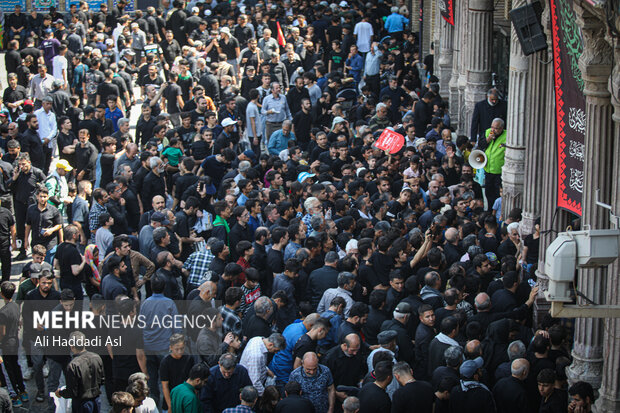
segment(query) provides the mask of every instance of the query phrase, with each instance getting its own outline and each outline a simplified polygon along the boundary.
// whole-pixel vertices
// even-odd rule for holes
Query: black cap
[[[378,344],[383,345],[387,344],[396,339],[397,335],[397,332],[393,330],[387,330],[380,332],[377,336]],[[401,303],[404,304],[408,306],[408,304],[406,303]]]
[[[412,312],[410,304],[406,302],[400,302],[395,309],[395,311],[400,313],[403,314],[409,314]]]

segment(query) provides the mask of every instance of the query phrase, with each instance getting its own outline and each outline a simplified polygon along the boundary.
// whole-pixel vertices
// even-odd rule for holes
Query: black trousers
[[[24,203],[18,202],[20,201],[15,201],[15,217],[16,225],[17,239],[22,240],[22,246],[21,250],[24,250],[23,244],[24,240],[25,230],[25,226],[26,216],[28,205]]]
[[[6,281],[10,281],[11,273],[11,252],[8,245],[5,247],[0,247],[0,263],[2,270],[2,282]]]
[[[18,355],[3,354],[4,366],[14,389],[18,394],[26,391],[23,379],[21,368],[18,362]]]
[[[492,210],[493,205],[496,199],[499,198],[500,193],[500,189],[502,184],[501,174],[493,174],[485,172],[485,195],[487,200],[488,210]]]
[[[377,75],[366,76],[365,80],[372,94],[378,97],[380,93],[380,77],[377,73]]]

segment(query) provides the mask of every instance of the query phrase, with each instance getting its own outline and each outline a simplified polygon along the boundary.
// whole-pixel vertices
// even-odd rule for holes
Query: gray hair
[[[494,120],[493,118],[492,124],[495,123],[499,123],[502,129],[503,128],[505,127],[505,123],[503,119],[499,118],[495,118]]]
[[[443,178],[445,179],[443,175],[439,173],[436,173],[432,175],[431,180],[436,181],[439,179]]]
[[[304,208],[308,211],[312,208],[313,208],[315,202],[319,201],[318,198],[314,197],[308,197],[304,202]]]
[[[271,299],[268,297],[263,296],[258,298],[255,302],[254,306],[256,315],[259,316],[265,316],[269,315],[272,311],[272,306]]]
[[[153,241],[157,244],[167,236],[165,235],[169,233],[168,232],[167,228],[163,227],[158,227],[153,230]]]
[[[349,272],[344,271],[346,272],[343,272],[339,273],[337,280],[338,287],[344,288],[343,287],[347,285],[348,285],[350,281],[355,279],[355,275]]]
[[[511,374],[516,377],[519,377],[523,375],[529,370],[529,363],[526,359],[522,358],[518,358],[518,359],[513,360],[511,364]]]
[[[154,156],[150,158],[149,159],[149,167],[152,169],[156,168],[159,164],[161,161],[160,157]]]
[[[130,120],[127,118],[120,118],[117,123],[118,126],[120,127],[120,126],[125,124],[129,124]]]
[[[495,96],[493,97],[499,97],[499,91],[495,88],[490,88],[487,93],[487,97]]]
[[[523,342],[519,340],[517,340],[510,343],[507,349],[507,352],[509,359],[511,362],[517,359],[525,357],[526,353],[526,348]]]
[[[349,412],[353,413],[358,411],[360,408],[360,402],[358,398],[353,396],[348,396],[344,401],[342,407],[345,413],[349,413]]]
[[[309,252],[306,248],[299,248],[295,254],[295,258],[301,262],[302,262],[310,257]]]
[[[310,222],[313,229],[319,229],[324,223],[324,218],[319,215],[313,215]]]
[[[243,402],[250,403],[255,402],[258,398],[258,393],[256,389],[252,386],[248,385],[248,386],[243,387],[240,393],[240,397]]]
[[[449,347],[444,351],[443,355],[446,362],[447,366],[455,368],[459,366],[463,360],[463,351],[461,347],[453,345]]]
[[[268,341],[273,344],[276,349],[284,349],[286,345],[286,342],[283,336],[279,333],[274,333],[267,337]]]
[[[236,358],[233,354],[229,353],[226,353],[221,355],[218,361],[218,363],[223,369],[228,370],[229,370],[235,367],[237,363]]]
[[[79,331],[74,331],[70,334],[70,338],[74,344],[73,347],[74,347],[78,350],[80,350],[84,349],[86,337],[85,334]]]
[[[282,124],[282,127],[287,126],[292,126],[292,121],[290,120],[284,120]]]
[[[327,253],[324,259],[325,263],[334,263],[338,261],[339,257],[337,253],[333,251],[331,251]]]
[[[486,310],[490,308],[491,302],[489,295],[485,293],[479,293],[475,298],[475,299],[474,303],[477,310]]]
[[[409,364],[404,361],[400,361],[393,365],[392,372],[393,374],[404,375],[411,375],[411,368]]]
[[[519,223],[515,222],[511,222],[507,227],[508,234],[512,233],[511,232],[516,230],[518,233],[519,229]]]
[[[376,105],[376,111],[378,112],[379,110],[384,108],[387,109],[387,105],[386,104],[381,102]]]

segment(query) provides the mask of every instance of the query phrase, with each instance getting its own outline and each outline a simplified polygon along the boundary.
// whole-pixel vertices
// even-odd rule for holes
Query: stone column
[[[492,37],[492,32],[494,3],[493,0],[469,0],[467,17],[469,20],[468,32],[470,37],[467,42],[469,55],[467,66],[465,96],[464,129],[466,134],[469,135],[472,116],[475,104],[479,101],[485,99],[486,95],[491,83]]]
[[[505,158],[505,163],[502,169],[502,182],[503,186],[502,207],[503,216],[506,217],[513,208],[522,206],[524,178],[526,129],[532,123],[532,119],[527,116],[527,98],[531,89],[528,85],[529,69],[529,57],[524,55],[515,28],[511,24],[511,33],[509,75],[508,107],[507,118],[507,136]],[[512,7],[517,8],[522,6],[527,2],[523,0],[514,0]]]
[[[620,340],[617,336],[620,329],[620,319],[604,319],[605,326],[603,348],[603,353],[605,362],[602,377],[602,383],[596,405],[596,412],[614,413],[620,411],[620,368]],[[615,43],[615,64],[609,84],[614,110],[612,117],[615,129],[613,147],[613,171],[620,171],[620,98],[618,94],[620,90],[620,43],[616,38]],[[609,268],[608,272],[609,278],[605,303],[611,305],[620,305],[620,297],[618,293],[620,289],[620,261],[616,260]],[[616,172],[612,188],[612,212],[616,215],[620,214],[620,179]]]
[[[451,80],[453,61],[453,43],[454,27],[448,23],[439,15],[440,23],[439,21],[440,31],[439,44],[438,75],[440,86],[441,95],[446,96],[450,89],[449,85]]]
[[[459,75],[458,90],[459,96],[458,103],[459,119],[457,131],[457,134],[469,135],[469,131],[465,127],[465,97],[467,81],[467,69],[470,55],[474,53],[470,47],[468,39],[474,35],[468,31],[471,26],[470,18],[468,11],[469,0],[465,0],[461,2],[456,2],[459,4],[460,26],[459,48],[461,51],[459,55]]]
[[[584,49],[579,61],[579,65],[584,83],[584,93],[586,100],[586,120],[583,194],[582,205],[582,225],[595,229],[609,228],[609,211],[596,206],[596,190],[600,188],[602,201],[609,204],[611,197],[611,188],[612,174],[613,133],[612,108],[608,86],[613,54],[612,49],[605,39],[606,25],[595,16],[575,3],[576,21],[582,30]],[[567,370],[568,382],[587,381],[596,389],[600,388],[603,364],[603,320],[590,318],[576,318],[573,352],[573,363]],[[596,303],[604,303],[607,281],[607,269],[580,269],[578,273],[577,285],[581,293]],[[583,299],[579,297],[578,304],[587,304]]]
[[[462,27],[464,20],[461,15],[460,10],[462,1],[457,4],[454,17],[455,21],[455,25],[453,29],[453,39],[457,39],[456,47],[453,47],[453,49],[451,74],[449,82],[449,107],[452,127],[458,131],[459,127],[460,117],[459,88],[460,63],[461,59],[462,43]],[[453,40],[453,46],[455,45]]]
[[[542,182],[541,191],[529,187],[527,192],[532,191],[540,192],[544,200],[541,204],[541,227],[540,248],[538,267],[536,274],[540,290],[539,294],[534,305],[534,324],[537,325],[539,320],[549,311],[550,305],[543,296],[543,292],[548,289],[548,277],[544,271],[545,256],[547,248],[555,238],[557,232],[565,231],[569,223],[570,217],[569,213],[557,207],[558,174],[557,163],[557,143],[555,117],[554,85],[553,76],[553,64],[548,64],[543,69],[546,73],[545,91],[543,92],[548,98],[547,102],[540,102],[545,108],[545,118],[549,120],[543,125],[542,144]],[[531,175],[531,171],[527,171],[527,176]],[[549,36],[547,42],[552,42]]]
[[[523,237],[534,232],[534,222],[541,214],[541,206],[544,198],[545,202],[554,203],[538,188],[542,188],[544,176],[543,171],[543,159],[544,155],[539,146],[540,138],[546,135],[547,124],[556,121],[553,116],[549,117],[546,109],[553,100],[553,95],[548,95],[548,82],[552,82],[548,72],[547,65],[540,62],[547,62],[551,57],[550,51],[540,51],[533,55],[529,62],[529,90],[536,92],[527,94],[525,119],[527,119],[525,135],[525,164],[522,220],[520,228]],[[548,136],[547,139],[555,140],[555,136]]]

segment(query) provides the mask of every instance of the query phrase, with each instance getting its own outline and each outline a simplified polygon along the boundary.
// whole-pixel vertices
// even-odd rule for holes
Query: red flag
[[[282,30],[279,22],[276,22],[277,26],[277,39],[278,43],[281,47],[285,47],[286,45],[286,41]]]

